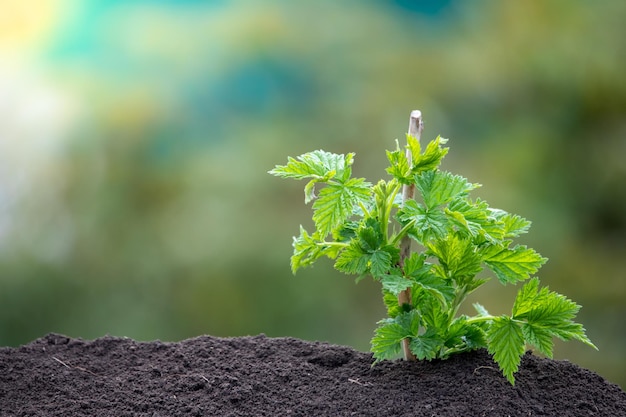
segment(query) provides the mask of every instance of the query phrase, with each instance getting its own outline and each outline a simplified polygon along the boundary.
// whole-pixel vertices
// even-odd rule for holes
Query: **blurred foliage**
[[[385,154],[404,134],[411,109],[423,110],[428,140],[438,134],[451,139],[447,168],[485,186],[478,192],[493,205],[534,220],[527,242],[552,260],[539,272],[543,283],[583,305],[579,318],[601,353],[575,343],[557,345],[554,356],[572,360],[626,387],[626,333],[622,318],[626,313],[626,166],[623,161],[626,150],[626,3],[619,1],[550,0],[541,2],[458,1],[293,1],[40,0],[5,0],[0,23],[0,345],[18,345],[53,331],[87,339],[109,334],[145,339],[175,340],[202,334],[229,336],[261,333],[325,340],[367,350],[376,319],[384,315],[377,284],[364,281],[357,285],[322,264],[291,277],[289,263],[291,236],[311,217],[298,184],[285,184],[265,172],[290,156],[321,148],[338,153],[356,151],[355,174],[374,181],[384,175]],[[475,295],[492,313],[509,307],[514,293],[495,284]]]

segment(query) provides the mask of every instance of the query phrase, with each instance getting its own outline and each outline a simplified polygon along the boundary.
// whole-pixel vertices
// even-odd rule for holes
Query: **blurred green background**
[[[178,340],[198,335],[235,336],[262,333],[344,344],[366,351],[376,322],[385,315],[378,285],[365,279],[358,285],[323,262],[293,277],[290,271],[291,239],[301,223],[310,227],[310,207],[304,206],[302,184],[273,178],[265,173],[288,158],[314,149],[357,154],[353,173],[373,181],[385,176],[385,151],[405,136],[410,110],[421,109],[425,117],[424,142],[440,134],[451,141],[444,167],[484,185],[477,193],[492,205],[533,220],[533,229],[521,240],[551,259],[539,274],[544,284],[584,306],[578,317],[601,352],[575,342],[556,344],[555,357],[569,359],[626,388],[626,139],[626,1],[459,1],[362,0],[330,1],[4,0],[0,17],[0,345],[20,345],[52,331],[89,339],[109,334],[144,340]],[[491,282],[474,296],[494,314],[510,310],[516,289]]]

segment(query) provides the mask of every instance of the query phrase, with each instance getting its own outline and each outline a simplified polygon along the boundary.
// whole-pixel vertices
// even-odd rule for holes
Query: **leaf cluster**
[[[419,359],[446,358],[452,354],[486,347],[512,385],[527,343],[552,358],[554,336],[563,340],[575,339],[594,347],[581,325],[573,321],[580,307],[563,296],[540,287],[539,279],[533,276],[547,260],[530,247],[512,244],[514,239],[529,230],[531,222],[517,215],[492,208],[483,200],[470,198],[470,192],[481,186],[439,168],[449,149],[443,146],[447,141],[439,136],[422,149],[418,139],[407,135],[407,152],[398,145],[394,151],[387,151],[389,179],[373,184],[362,178],[353,178],[351,168],[355,154],[339,155],[319,150],[289,159],[287,165],[277,166],[268,173],[280,177],[308,181],[305,187],[305,203],[312,203],[315,231],[310,233],[300,226],[300,235],[294,238],[291,265],[293,273],[323,257],[333,259],[336,270],[362,278],[369,275],[381,284],[388,317],[378,322],[371,344],[376,361],[394,358],[400,353],[403,340],[408,340],[411,352]],[[482,305],[474,304],[477,314],[472,317],[456,314],[463,300],[493,276],[504,285],[526,282],[518,293],[510,315],[492,316]],[[408,239],[421,250],[401,254],[401,243]],[[402,200],[402,191],[408,187],[415,198]],[[314,188],[319,185],[323,186],[317,195]]]

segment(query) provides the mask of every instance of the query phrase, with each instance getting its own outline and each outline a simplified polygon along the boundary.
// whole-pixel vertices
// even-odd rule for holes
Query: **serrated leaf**
[[[596,348],[586,336],[582,325],[572,321],[581,307],[561,294],[549,291],[548,287],[539,288],[539,278],[533,278],[521,288],[516,297],[512,314],[514,320],[527,320],[526,333],[531,339],[527,338],[528,342],[538,347],[545,355],[552,356],[552,342],[551,337],[555,336],[563,340],[578,340]]]
[[[422,335],[410,339],[409,347],[411,352],[420,360],[431,360],[438,357],[444,341],[439,337],[435,335]]]
[[[443,171],[436,170],[423,172],[415,176],[416,187],[419,191],[423,199],[425,206],[430,209],[446,204],[457,198],[465,196],[472,190],[479,187],[481,185],[469,183],[464,177]]]
[[[392,294],[396,297],[403,291],[409,288],[412,288],[415,283],[411,280],[399,275],[386,274],[379,277],[384,290]]]
[[[397,323],[404,329],[406,337],[414,336],[418,333],[420,324],[420,316],[416,310],[409,310],[411,311],[404,312],[398,315],[394,320]]]
[[[536,347],[545,355],[551,359],[553,356],[553,334],[543,327],[533,325],[529,323],[524,323],[521,327],[524,338],[526,342]]]
[[[525,349],[525,342],[521,327],[509,317],[505,316],[499,316],[494,319],[487,331],[487,338],[488,350],[498,364],[500,369],[509,382],[514,385],[515,381],[514,374],[518,371],[520,362]]]
[[[411,135],[407,133],[405,136],[407,143],[407,148],[411,155],[412,165],[417,165],[415,164],[419,162],[421,154],[421,146],[420,142],[416,137]]]
[[[354,240],[339,254],[335,262],[334,266],[338,271],[353,275],[362,275],[367,272],[370,258],[369,254],[363,251],[357,240]]]
[[[541,296],[539,293],[539,279],[535,277],[531,279],[521,287],[517,294],[512,311],[512,316],[515,318],[525,318],[532,310],[537,302],[542,303],[545,301],[546,291],[542,291]]]
[[[405,276],[409,277],[414,283],[417,286],[428,293],[435,298],[439,300],[443,307],[454,298],[454,287],[437,275],[432,272],[432,264],[425,263],[426,255],[414,252],[404,261],[403,269]]]
[[[341,227],[335,230],[333,237],[337,242],[348,242],[355,238],[357,234],[357,230],[360,226],[360,222],[356,221],[348,221],[343,223]]]
[[[357,230],[357,235],[343,251],[339,255],[335,263],[335,268],[340,271],[349,274],[363,275],[369,272],[375,279],[379,279],[390,272],[394,264],[397,263],[399,256],[399,251],[396,247],[388,245],[376,246],[382,243],[382,238],[378,235],[376,230],[370,227],[365,227]]]
[[[326,256],[330,258],[336,257],[340,248],[336,246],[327,246],[320,244],[315,235],[309,235],[305,229],[300,225],[300,235],[293,238],[293,245],[294,251],[291,260],[291,268],[293,273],[295,274],[297,270],[303,267],[309,266],[321,257]]]
[[[343,272],[350,274],[364,274],[368,272],[377,280],[384,275],[389,274],[393,266],[399,261],[399,249],[394,246],[385,244],[385,236],[382,234],[380,225],[377,219],[373,218],[368,218],[361,222],[354,232],[355,236],[351,241],[349,246],[339,255],[335,264],[335,268]]]
[[[387,157],[390,163],[390,167],[386,169],[387,173],[398,179],[401,183],[405,184],[409,182],[411,170],[405,152],[399,149],[394,150],[396,151],[387,151]]]
[[[476,236],[481,229],[479,225],[474,224],[470,224],[462,213],[458,211],[452,211],[447,208],[443,211],[447,217],[449,222],[455,225],[461,229],[463,236]]]
[[[503,228],[500,222],[490,217],[486,223],[481,224],[482,231],[479,233],[480,237],[484,238],[486,242],[492,245],[502,245],[505,241],[505,237]]]
[[[585,334],[586,332],[582,324],[573,322],[569,322],[569,323],[561,325],[560,327],[551,329],[551,333],[555,336],[562,340],[566,341],[573,340],[577,340],[597,350],[598,349]]]
[[[371,342],[372,350],[377,362],[384,359],[390,359],[397,355],[400,351],[402,340],[416,335],[419,329],[419,317],[414,310],[407,312],[402,312],[392,319],[385,319],[378,322],[379,326],[375,331],[375,335]]]
[[[497,219],[503,223],[503,228],[504,238],[508,238],[517,237],[522,234],[527,233],[531,225],[531,222],[520,216],[495,209],[491,209],[492,212]]]
[[[425,262],[427,258],[424,253],[412,252],[403,262],[403,272],[408,276],[428,272],[430,269],[431,265]]]
[[[373,277],[377,279],[387,274],[390,270],[392,266],[393,257],[391,253],[383,249],[377,249],[370,254],[369,265],[369,269]],[[394,248],[388,248],[391,249],[396,249]]]
[[[504,284],[509,283],[514,283],[528,279],[530,275],[535,274],[538,270],[547,260],[535,251],[526,247],[525,245],[518,245],[512,249],[497,245],[485,249],[482,253],[484,263],[495,273],[499,281]]]
[[[448,228],[447,219],[444,213],[438,209],[429,210],[413,200],[408,200],[398,214],[399,221],[407,223],[411,221],[415,222],[413,229],[414,233],[409,233],[410,235],[414,234],[418,241],[423,242],[433,239],[443,238],[448,232]]]
[[[467,277],[472,278],[481,270],[481,258],[475,251],[474,246],[470,240],[460,238],[454,235],[450,235],[445,239],[427,243],[427,247],[432,254],[437,257],[441,265],[446,272],[446,275],[458,282],[467,281]]]
[[[466,315],[456,318],[450,325],[446,337],[445,346],[450,349],[454,348],[454,352],[458,352],[477,349],[486,347],[485,333],[479,324],[468,323]]]
[[[455,290],[452,285],[431,272],[427,273],[412,275],[416,286],[421,288],[439,301],[441,305],[446,307],[454,298],[455,294]]]
[[[427,329],[437,332],[439,334],[443,334],[449,323],[449,317],[446,310],[443,308],[448,306],[443,306],[431,297],[422,301],[417,307],[421,314],[422,321]]]
[[[385,244],[385,237],[382,232],[380,222],[375,218],[368,218],[363,222],[357,231],[357,235],[361,246],[365,252],[371,252],[378,249],[380,247]]]
[[[352,164],[354,155],[353,153],[346,155],[332,153],[321,150],[317,150],[298,156],[296,159],[289,157],[287,165],[278,165],[268,172],[272,175],[284,178],[301,179],[309,178],[318,179],[325,178],[326,181],[336,176],[342,178],[346,178],[350,176],[350,165]]]
[[[442,160],[450,148],[442,148],[441,145],[446,143],[447,139],[437,136],[437,138],[429,143],[423,153],[419,153],[419,142],[415,140],[417,142],[417,146],[413,146],[418,152],[412,151],[412,173],[419,173],[425,171],[433,170],[438,168]],[[407,141],[410,145],[411,143],[410,135],[407,135]]]
[[[370,195],[370,187],[372,186],[363,179],[350,179],[343,183],[331,183],[321,190],[318,197],[313,204],[314,213],[313,218],[318,232],[322,237],[326,236],[348,219],[352,215],[354,206],[361,200],[367,200]]]
[[[504,223],[491,214],[492,212],[487,203],[480,199],[478,199],[474,202],[467,198],[456,198],[450,202],[445,211],[451,224],[456,225],[458,230],[465,236],[472,236],[476,242],[481,243],[486,241],[492,244],[501,244],[504,237]]]
[[[383,289],[383,301],[385,305],[387,310],[387,314],[390,318],[394,318],[403,311],[402,308],[398,303],[398,299],[397,295]]]
[[[379,323],[379,327],[375,329],[375,334],[371,341],[371,350],[377,363],[382,360],[395,358],[400,353],[402,340],[406,337],[406,332],[400,325],[391,320],[384,320]]]
[[[471,325],[465,328],[465,334],[462,338],[469,351],[481,348],[485,348],[487,346],[486,337],[485,331],[478,325]]]

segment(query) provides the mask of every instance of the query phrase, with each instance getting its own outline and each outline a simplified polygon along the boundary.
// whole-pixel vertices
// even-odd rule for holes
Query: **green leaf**
[[[290,178],[298,180],[308,178],[328,180],[336,176],[347,179],[350,175],[350,166],[353,161],[354,154],[343,155],[331,153],[321,150],[317,150],[298,156],[296,159],[289,157],[287,165],[278,165],[273,169],[267,172],[272,175],[284,178]]]
[[[416,165],[419,163],[421,155],[421,146],[420,142],[416,137],[411,135],[407,133],[405,136],[407,143],[406,148],[410,151],[412,162],[411,160],[412,165]]]
[[[456,352],[468,351],[486,347],[486,342],[485,333],[479,324],[467,323],[467,316],[461,316],[452,321],[447,332],[445,344],[446,347],[452,349]]]
[[[465,327],[465,333],[462,338],[468,350],[473,350],[481,348],[485,348],[487,345],[486,338],[486,334],[484,330],[480,326],[475,324],[470,325]]]
[[[370,259],[370,255],[363,251],[358,241],[354,240],[340,253],[335,262],[334,266],[338,271],[353,275],[362,275],[367,272]]]
[[[455,280],[460,284],[465,283],[469,278],[473,278],[477,273],[481,271],[481,258],[475,250],[474,246],[470,240],[460,238],[454,235],[451,235],[444,239],[427,243],[427,247],[432,254],[437,257],[447,276]]]
[[[424,253],[413,252],[404,260],[403,267],[403,272],[408,276],[418,276],[421,274],[430,272],[431,265],[425,262],[427,257]]]
[[[465,236],[469,236],[473,237],[475,242],[480,243],[486,241],[492,244],[501,244],[504,237],[504,223],[494,216],[487,203],[478,198],[474,203],[467,198],[457,198],[450,202],[445,212],[450,222],[456,225],[458,230]]]
[[[392,266],[393,262],[393,256],[390,252],[383,249],[379,249],[374,251],[370,255],[369,264],[369,268],[371,273],[373,277],[377,278],[377,279],[387,274],[390,270]],[[396,249],[390,246],[389,250],[394,250]]]
[[[398,305],[398,299],[397,294],[391,293],[393,292],[388,291],[383,288],[383,301],[385,305],[387,310],[387,314],[390,318],[394,318],[403,311],[402,307]]]
[[[384,290],[392,294],[396,297],[403,291],[409,288],[412,288],[415,282],[400,275],[385,274],[380,277],[381,282]]]
[[[514,283],[528,279],[530,275],[535,274],[538,270],[547,260],[532,249],[530,249],[523,245],[519,245],[511,249],[498,245],[486,248],[482,253],[484,263],[495,273],[499,281],[504,284],[509,283]]]
[[[560,294],[551,291],[546,287],[539,289],[539,278],[533,278],[520,289],[515,301],[512,313],[514,319],[528,322],[522,327],[527,341],[535,346],[548,356],[552,356],[552,335],[564,340],[577,340],[596,348],[586,336],[583,326],[573,321],[580,308],[577,304]]]
[[[495,318],[487,331],[487,338],[488,350],[498,364],[500,369],[509,382],[514,386],[515,380],[514,375],[518,370],[521,359],[525,349],[525,342],[521,327],[509,317],[505,316],[501,316]]]
[[[550,329],[552,334],[553,334],[560,339],[565,341],[572,340],[577,340],[597,350],[598,349],[585,334],[585,330],[581,323],[569,322],[566,324],[564,324],[557,328]]]
[[[439,357],[439,354],[444,341],[443,339],[433,332],[427,332],[423,335],[417,336],[410,339],[409,347],[412,353],[420,360],[430,360]]]
[[[389,222],[390,220],[391,212],[395,205],[395,199],[401,187],[401,186],[395,178],[387,182],[382,180],[372,187],[372,192],[374,196],[375,208],[372,214],[372,216],[376,217],[378,222],[380,235],[387,239]]]
[[[361,275],[370,272],[375,279],[378,279],[384,275],[390,273],[391,269],[399,261],[399,249],[394,246],[385,244],[385,238],[380,230],[380,225],[377,219],[369,218],[361,222],[355,232],[356,236],[352,239],[348,247],[339,255],[335,264],[335,268],[342,272]]]
[[[469,183],[464,177],[452,174],[448,172],[436,170],[437,171],[426,171],[415,176],[416,187],[419,191],[423,199],[425,206],[430,209],[446,204],[457,198],[466,196],[472,190],[479,187],[481,185]]]
[[[544,304],[547,300],[547,287],[544,287],[540,294],[539,289],[539,279],[535,277],[536,278],[531,279],[518,291],[512,311],[512,316],[515,318],[527,318],[537,303]]]
[[[369,218],[362,222],[357,231],[357,236],[362,248],[365,252],[370,253],[378,249],[385,244],[385,236],[382,231],[382,228],[377,218]]]
[[[441,210],[437,209],[429,210],[420,204],[413,200],[408,200],[403,207],[398,213],[398,217],[401,222],[406,222],[415,221],[413,229],[415,233],[409,233],[414,236],[418,241],[423,242],[433,239],[438,239],[444,237],[448,232],[448,225],[446,216]]]
[[[396,323],[391,319],[379,321],[379,327],[375,330],[375,334],[371,341],[371,351],[373,354],[376,362],[387,359],[393,359],[400,353],[402,340],[406,337],[406,333],[402,326]]]
[[[447,139],[437,136],[437,138],[429,143],[423,153],[420,154],[419,142],[414,138],[407,134],[407,141],[412,153],[412,172],[415,173],[437,169],[445,155],[448,153],[449,148],[442,148],[441,145],[446,143]]]
[[[350,179],[343,183],[331,183],[320,191],[319,196],[315,201],[313,205],[314,212],[313,217],[317,230],[321,237],[325,237],[337,228],[351,216],[353,212],[353,207],[360,201],[368,199],[371,192],[370,188],[371,184],[367,183],[364,179]]]
[[[454,288],[451,284],[434,273],[432,270],[433,265],[425,262],[426,255],[413,252],[408,258],[404,260],[403,270],[406,277],[410,278],[414,287],[416,286],[428,293],[433,297],[439,300],[443,307],[447,307],[447,304],[455,297]]]
[[[409,310],[411,311],[404,312],[398,315],[394,320],[404,329],[406,337],[414,336],[418,334],[420,323],[420,316],[416,310]]]
[[[301,225],[300,227],[300,235],[293,238],[293,245],[294,251],[291,260],[291,268],[293,273],[295,274],[297,270],[303,267],[309,266],[321,257],[326,256],[330,258],[336,257],[338,252],[341,248],[340,246],[329,245],[325,245],[317,239],[315,235],[311,236],[307,232]]]
[[[504,238],[508,238],[517,237],[522,234],[527,233],[531,225],[531,222],[518,215],[508,213],[501,210],[491,209],[496,218],[503,223]]]
[[[446,307],[448,306],[443,306],[431,297],[421,301],[417,308],[421,314],[422,322],[426,328],[439,334],[444,334],[446,329],[450,322],[448,313]]]
[[[357,230],[357,237],[351,241],[349,245],[340,253],[334,265],[337,270],[349,274],[363,275],[369,272],[375,279],[379,279],[389,273],[397,262],[399,257],[399,249],[391,245],[376,246],[382,243],[381,239],[376,230],[370,227],[365,227]]]
[[[454,299],[455,293],[455,288],[449,283],[440,277],[431,272],[413,275],[415,285],[428,293],[439,301],[443,307],[447,307],[450,302]]]
[[[378,322],[379,326],[375,331],[375,335],[371,342],[372,351],[377,362],[381,360],[394,358],[400,352],[402,340],[416,335],[419,329],[419,317],[415,311],[399,313],[394,319],[384,319]]]
[[[387,157],[390,163],[390,167],[386,169],[387,173],[398,179],[401,183],[405,184],[409,183],[410,179],[411,168],[407,159],[405,151],[401,150],[398,144],[398,148],[394,151],[387,151]]]
[[[545,355],[551,359],[553,356],[553,334],[548,330],[540,326],[533,325],[529,323],[524,323],[521,327],[524,338],[526,342],[536,347]]]
[[[356,221],[348,221],[343,223],[341,227],[335,230],[333,237],[337,242],[349,242],[357,236],[357,231],[360,226],[360,222]]]

